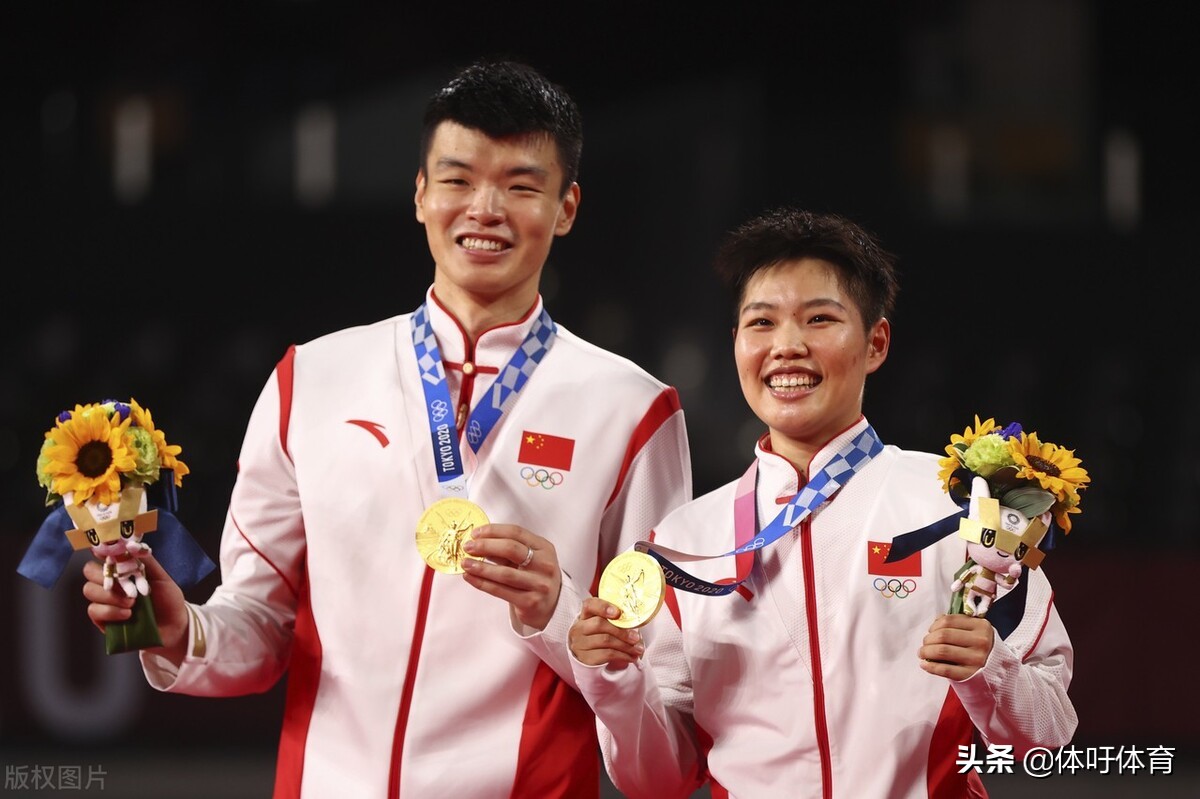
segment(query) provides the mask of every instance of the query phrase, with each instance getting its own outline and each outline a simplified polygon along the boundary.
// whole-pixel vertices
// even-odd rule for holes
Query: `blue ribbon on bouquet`
[[[172,469],[163,469],[157,488],[162,495],[160,505],[147,505],[158,510],[157,530],[150,540],[152,554],[177,584],[184,588],[198,583],[217,567],[173,513],[177,508],[177,493]],[[76,527],[61,502],[43,521],[18,566],[18,573],[47,589],[55,586],[75,551],[65,534]]]

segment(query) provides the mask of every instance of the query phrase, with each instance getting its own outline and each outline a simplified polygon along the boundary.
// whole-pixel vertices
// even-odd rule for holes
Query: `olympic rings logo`
[[[564,478],[562,474],[556,471],[552,472],[541,468],[537,469],[527,466],[521,469],[520,475],[526,482],[528,486],[533,487],[539,486],[548,490],[561,484]]]
[[[883,597],[888,599],[895,597],[899,599],[903,599],[916,590],[917,586],[915,580],[909,579],[900,580],[896,578],[886,579],[877,576],[873,582],[874,589],[880,592]]]
[[[478,420],[472,419],[468,425],[467,436],[469,442],[473,447],[478,445],[482,439],[482,427]]]
[[[445,418],[449,411],[448,404],[443,400],[438,399],[432,402],[430,405],[431,414],[434,422],[440,422]]]

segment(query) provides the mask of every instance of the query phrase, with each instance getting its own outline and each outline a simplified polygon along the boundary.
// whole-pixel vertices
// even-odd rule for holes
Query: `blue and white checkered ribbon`
[[[831,458],[765,528],[753,535],[738,536],[737,540],[749,539],[741,546],[720,555],[700,556],[669,549],[647,541],[636,542],[635,549],[649,554],[657,559],[663,567],[667,582],[678,589],[712,596],[732,593],[743,581],[715,584],[697,578],[676,566],[671,560],[692,561],[737,555],[764,548],[788,533],[825,503],[874,457],[883,450],[883,443],[870,425]]]
[[[422,381],[435,464],[439,485],[444,491],[466,495],[466,484],[453,405],[439,348],[429,318],[427,306],[423,303],[411,317],[412,342]],[[466,424],[465,436],[473,451],[478,452],[489,434],[512,404],[532,373],[553,344],[557,328],[544,307],[526,337],[500,372],[491,389],[477,404]]]
[[[869,425],[865,430],[844,448],[835,454],[831,461],[810,480],[792,501],[785,506],[769,526],[759,536],[771,531],[775,532],[770,541],[774,540],[800,523],[817,508],[832,497],[846,482],[883,448],[882,442]]]

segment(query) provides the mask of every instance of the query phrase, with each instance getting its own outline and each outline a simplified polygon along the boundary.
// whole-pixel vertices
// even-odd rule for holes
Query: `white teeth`
[[[471,237],[464,237],[461,241],[461,246],[470,250],[476,250],[499,251],[504,248],[504,244],[498,241]]]
[[[812,388],[818,382],[814,377],[809,375],[788,374],[786,375],[776,375],[769,378],[768,385],[772,388]]]

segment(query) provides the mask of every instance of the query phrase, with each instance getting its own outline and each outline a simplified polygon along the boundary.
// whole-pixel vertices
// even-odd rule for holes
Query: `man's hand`
[[[516,525],[504,524],[487,524],[475,529],[463,545],[463,550],[474,558],[463,558],[464,580],[474,587],[508,602],[521,624],[543,631],[554,614],[562,584],[562,578],[555,548],[550,541]]]
[[[150,589],[149,594],[163,647],[145,650],[166,657],[178,666],[186,654],[188,618],[185,599],[181,589],[151,554],[142,559]],[[103,563],[90,559],[82,569],[86,581],[81,591],[89,603],[87,613],[94,625],[103,632],[107,623],[127,621],[131,618],[135,599],[122,591],[114,584],[109,590],[104,587]]]

